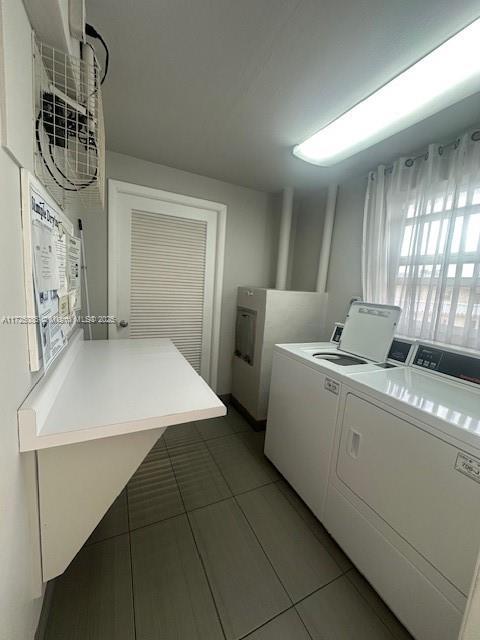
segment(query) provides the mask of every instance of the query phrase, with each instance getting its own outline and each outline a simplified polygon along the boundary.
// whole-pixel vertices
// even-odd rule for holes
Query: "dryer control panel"
[[[480,359],[470,355],[446,349],[433,347],[429,345],[419,344],[413,359],[412,365],[422,369],[441,374],[466,382],[480,385]]]
[[[398,338],[394,338],[388,356],[387,360],[397,362],[402,364],[406,364],[408,360],[413,344],[413,342],[405,339]]]

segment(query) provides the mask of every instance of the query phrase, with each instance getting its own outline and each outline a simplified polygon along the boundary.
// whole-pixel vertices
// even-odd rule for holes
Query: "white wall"
[[[361,255],[363,212],[366,184],[366,177],[358,177],[345,181],[339,185],[327,284],[328,304],[324,339],[329,339],[334,322],[344,321],[351,297],[361,296]],[[296,195],[294,237],[292,241],[292,254],[293,262],[291,266],[290,289],[314,290],[315,286],[322,238],[326,199],[326,191]]]
[[[42,605],[39,582],[40,560],[38,552],[38,522],[31,506],[37,501],[36,484],[36,469],[34,453],[20,454],[18,448],[17,409],[41,374],[32,375],[29,370],[26,325],[8,325],[0,322],[0,351],[2,358],[0,372],[0,640],[33,640]],[[25,315],[25,304],[20,200],[20,166],[33,172],[33,119],[31,27],[21,0],[3,0],[0,7],[0,102],[1,142],[8,150],[0,146],[0,317]]]
[[[272,198],[268,194],[116,153],[108,152],[106,169],[107,177],[227,204],[226,240],[220,341],[220,356],[217,393],[223,394],[230,392],[231,376],[231,361],[234,344],[236,290],[239,285],[273,286],[277,238],[277,218]],[[93,314],[103,314],[107,312],[107,212],[91,212],[84,220],[91,305]],[[106,337],[105,327],[94,327],[95,337]]]
[[[328,298],[328,304],[325,340],[329,337],[330,330],[336,321],[341,322],[345,319],[351,297],[362,296],[361,281],[361,251],[364,201],[367,181],[366,176],[349,180],[339,185],[334,226],[327,284]]]
[[[351,297],[361,296],[361,256],[363,213],[364,201],[367,181],[366,177],[356,177],[340,184],[338,193],[327,284],[328,298],[328,306],[324,339],[328,339],[335,321],[344,321]],[[290,269],[289,288],[296,290],[314,290],[315,286],[322,238],[326,199],[326,190],[303,194],[296,194],[294,224],[291,252],[292,262]]]
[[[0,372],[0,627],[0,640],[32,640],[41,608],[41,598],[34,598],[34,573],[39,567],[40,559],[33,554],[32,536],[35,532],[35,522],[30,522],[30,501],[34,490],[35,464],[33,454],[20,454],[18,448],[17,419],[16,411],[32,386],[34,379],[29,372],[26,327],[0,324],[0,351],[2,358]],[[31,169],[33,164],[31,52],[30,27],[21,0],[6,0],[2,4],[1,46],[2,58],[0,84],[2,91],[0,108],[2,123],[2,143],[7,139],[14,157],[0,147],[0,218],[1,222],[0,245],[0,317],[25,314],[20,199],[20,164]]]
[[[2,358],[0,373],[0,511],[0,639],[5,640],[29,640],[33,637],[41,607],[41,600],[33,597],[33,572],[40,561],[32,555],[31,527],[36,523],[29,523],[29,501],[31,497],[32,479],[35,470],[33,454],[20,454],[18,448],[17,419],[17,409],[31,388],[33,380],[29,372],[26,332],[25,326],[10,326],[1,324],[0,329],[0,351]],[[0,148],[0,213],[2,229],[0,239],[0,316],[25,314],[21,240],[20,207],[20,169],[4,150]]]
[[[295,193],[293,231],[289,288],[295,290],[315,291],[320,251],[322,239],[326,200],[326,190],[303,194]]]

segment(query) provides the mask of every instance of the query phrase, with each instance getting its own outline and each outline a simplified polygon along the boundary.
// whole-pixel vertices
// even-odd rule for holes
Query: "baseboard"
[[[231,402],[231,397],[232,399],[231,393],[226,393],[228,394],[223,394],[218,396],[221,401],[225,404],[230,404]]]
[[[256,420],[240,402],[231,395],[230,403],[245,419],[255,431],[264,431],[266,427],[266,420]]]
[[[45,591],[43,599],[42,607],[36,632],[35,633],[34,640],[43,640],[46,636],[47,625],[53,597],[53,593],[55,584],[55,579],[49,581],[46,585]]]

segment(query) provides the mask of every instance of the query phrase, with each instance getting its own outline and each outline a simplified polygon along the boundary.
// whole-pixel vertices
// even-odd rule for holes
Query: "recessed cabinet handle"
[[[349,439],[348,452],[351,457],[355,459],[358,458],[361,439],[361,434],[353,429],[350,429],[350,435]]]

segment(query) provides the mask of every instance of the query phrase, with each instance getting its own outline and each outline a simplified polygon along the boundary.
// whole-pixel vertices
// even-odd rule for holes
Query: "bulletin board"
[[[24,252],[24,266],[26,301],[26,320],[28,328],[28,340],[30,369],[35,372],[42,367],[46,370],[67,344],[68,336],[76,323],[78,314],[81,308],[81,240],[74,235],[74,228],[71,222],[37,179],[27,171],[22,169],[21,175],[22,191],[22,217]]]

